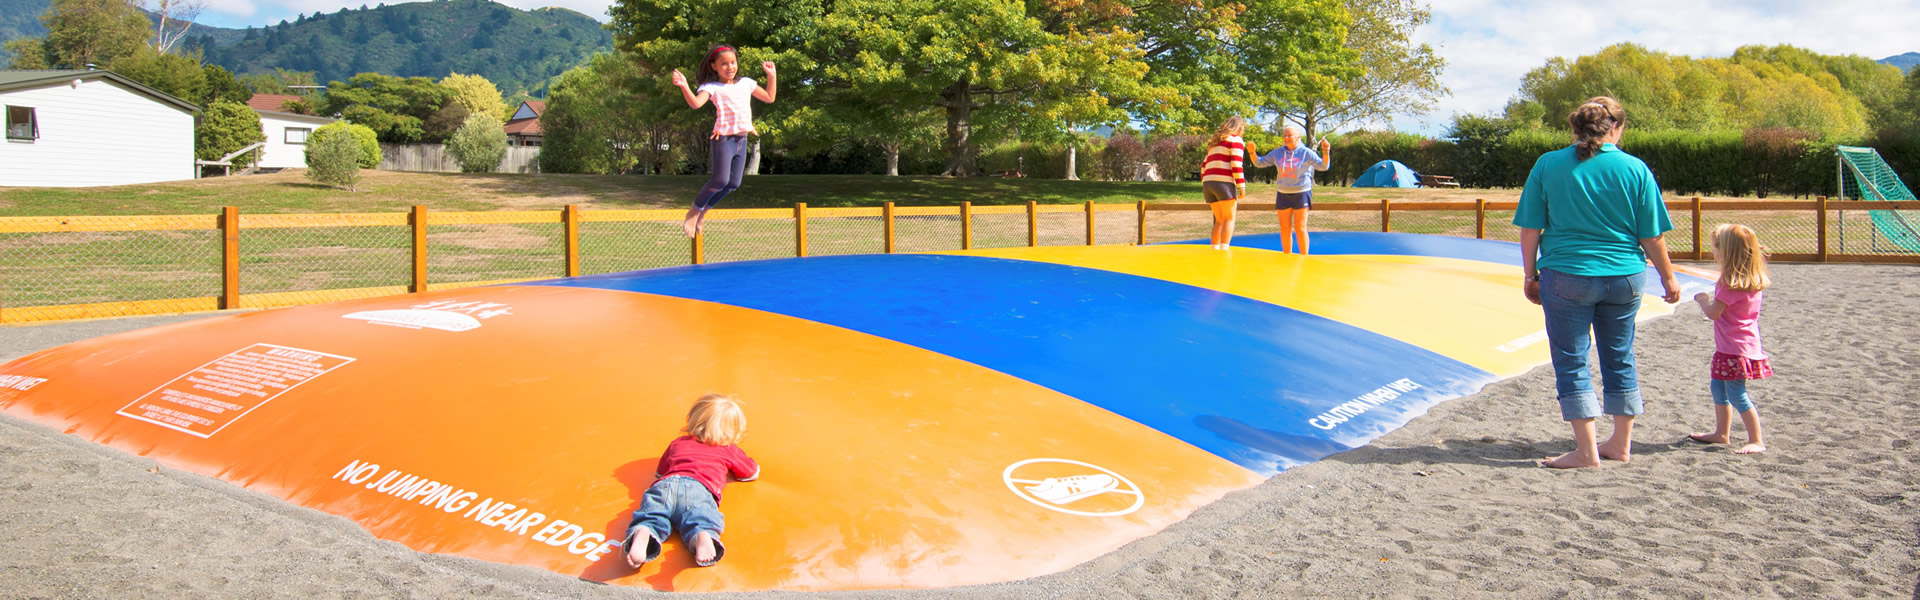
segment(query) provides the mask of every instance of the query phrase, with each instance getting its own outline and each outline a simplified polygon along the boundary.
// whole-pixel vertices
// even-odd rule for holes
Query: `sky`
[[[1920,50],[1920,41],[1911,32],[1920,31],[1920,0],[1510,0],[1429,0],[1434,20],[1414,34],[1416,41],[1433,45],[1449,64],[1441,79],[1453,94],[1437,102],[1427,116],[1402,115],[1391,123],[1397,129],[1439,136],[1456,114],[1483,114],[1500,110],[1516,92],[1524,74],[1554,57],[1575,58],[1621,42],[1633,42],[1653,50],[1698,57],[1726,57],[1740,46],[1790,44],[1825,54],[1854,54],[1876,59]],[[325,0],[210,0],[200,22],[223,27],[265,26],[299,15],[378,3]],[[605,21],[609,0],[503,0],[502,4],[524,9],[559,5]]]

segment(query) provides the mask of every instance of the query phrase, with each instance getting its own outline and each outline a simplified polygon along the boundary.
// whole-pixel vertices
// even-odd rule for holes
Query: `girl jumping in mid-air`
[[[1716,425],[1713,433],[1694,433],[1688,437],[1699,442],[1713,444],[1730,443],[1731,416],[1738,412],[1747,434],[1747,443],[1733,452],[1737,454],[1761,453],[1766,450],[1759,414],[1747,391],[1747,381],[1769,377],[1772,373],[1762,346],[1758,324],[1763,302],[1763,291],[1770,283],[1763,251],[1753,230],[1742,225],[1722,224],[1712,234],[1714,256],[1722,273],[1712,295],[1700,293],[1693,298],[1713,325],[1715,351],[1711,363],[1711,393],[1714,404]]]
[[[1253,147],[1242,139],[1246,124],[1242,117],[1232,116],[1220,125],[1207,144],[1207,153],[1202,166],[1202,178],[1203,196],[1213,214],[1214,222],[1210,235],[1211,246],[1218,251],[1228,249],[1232,238],[1238,200],[1246,193],[1242,162],[1253,153]]]
[[[709,51],[696,73],[694,87],[690,88],[685,76],[676,68],[671,73],[672,84],[679,88],[690,108],[698,109],[711,99],[718,115],[711,136],[710,159],[710,179],[696,197],[683,222],[683,228],[687,236],[694,237],[699,233],[706,211],[740,185],[747,155],[749,134],[757,134],[753,127],[749,97],[771,104],[775,100],[776,80],[775,64],[770,61],[763,62],[762,67],[766,75],[766,85],[760,88],[751,78],[737,77],[738,64],[736,53],[732,47],[718,46]]]
[[[635,511],[624,542],[626,560],[630,567],[637,569],[644,563],[659,558],[662,542],[675,530],[679,530],[699,567],[711,566],[723,557],[725,550],[719,538],[724,526],[724,517],[717,507],[729,474],[740,482],[758,479],[761,467],[736,445],[746,430],[746,420],[738,401],[730,396],[709,393],[697,400],[689,412],[684,434],[669,444],[659,460],[656,473],[658,478],[644,494],[640,508]]]
[[[1282,252],[1291,252],[1294,237],[1299,240],[1299,254],[1307,254],[1309,249],[1306,227],[1311,203],[1314,171],[1326,171],[1330,166],[1330,143],[1324,139],[1320,140],[1318,153],[1303,145],[1301,139],[1305,131],[1297,126],[1289,124],[1284,127],[1282,134],[1283,145],[1255,161],[1256,167],[1277,166],[1276,202],[1280,231]]]

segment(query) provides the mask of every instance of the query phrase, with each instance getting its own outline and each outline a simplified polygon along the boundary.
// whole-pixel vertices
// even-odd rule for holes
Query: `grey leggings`
[[[710,179],[702,189],[693,204],[693,208],[703,211],[710,209],[722,199],[740,186],[745,167],[746,156],[748,147],[747,135],[736,135],[722,136],[711,141],[710,150]]]

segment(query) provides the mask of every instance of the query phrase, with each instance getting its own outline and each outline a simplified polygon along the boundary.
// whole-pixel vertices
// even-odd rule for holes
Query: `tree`
[[[307,179],[319,184],[341,188],[352,191],[360,179],[361,149],[353,136],[336,134],[322,137],[310,138],[306,146]]]
[[[377,132],[381,141],[392,143],[412,143],[421,141],[425,133],[423,127],[427,118],[446,104],[453,92],[424,77],[401,78],[375,73],[360,73],[347,82],[333,81],[328,86],[323,113],[340,115],[350,121],[368,126]]]
[[[40,19],[49,31],[42,42],[46,64],[52,68],[67,69],[81,69],[90,64],[105,65],[144,46],[149,36],[149,21],[141,12],[136,0],[54,0]]]
[[[465,108],[467,114],[488,114],[504,120],[510,110],[506,105],[498,88],[483,76],[453,73],[439,81],[439,85],[452,91],[451,101]]]
[[[170,51],[188,32],[206,5],[206,0],[154,0],[155,30],[153,49],[163,53]]]
[[[1340,78],[1338,87],[1341,94],[1305,94],[1281,107],[1281,113],[1287,120],[1302,125],[1309,143],[1321,129],[1338,129],[1360,122],[1389,122],[1395,114],[1421,115],[1429,112],[1434,101],[1451,92],[1438,80],[1447,63],[1429,45],[1412,43],[1413,32],[1431,20],[1430,11],[1415,0],[1347,0],[1343,3],[1352,20],[1347,32],[1345,47],[1356,54],[1358,69],[1349,76]]]
[[[322,137],[344,135],[352,138],[359,149],[357,164],[361,168],[369,169],[378,167],[382,159],[382,153],[375,132],[367,127],[342,121],[334,121],[313,131],[308,140],[309,146]]]
[[[650,98],[633,92],[655,86],[653,78],[641,71],[636,56],[621,51],[594,54],[584,65],[568,70],[554,80],[541,124],[544,136],[539,157],[542,173],[615,173],[638,167],[643,171],[660,172],[672,164],[684,145],[676,141],[674,122],[659,119]],[[681,119],[679,128],[699,127]]]
[[[208,105],[217,100],[224,100],[241,103],[246,103],[252,95],[251,90],[240,82],[232,73],[217,65],[208,64],[202,67],[204,86],[201,97],[193,101],[203,105]]]
[[[8,68],[24,70],[40,70],[52,68],[47,61],[47,55],[45,51],[43,39],[27,37],[11,40],[4,43],[0,47],[13,56]]]
[[[213,102],[203,109],[196,131],[195,157],[200,160],[217,160],[228,154],[259,142],[266,141],[258,114],[243,104],[222,100]],[[243,167],[252,164],[253,154],[249,153],[232,158],[233,165]]]
[[[115,60],[107,66],[110,70],[157,90],[189,102],[199,102],[203,99],[206,82],[205,72],[195,58],[158,52],[149,47],[141,46],[131,53]]]
[[[447,150],[460,164],[463,172],[490,172],[496,169],[505,155],[507,139],[500,121],[489,114],[474,114],[469,117],[463,126],[448,139]]]

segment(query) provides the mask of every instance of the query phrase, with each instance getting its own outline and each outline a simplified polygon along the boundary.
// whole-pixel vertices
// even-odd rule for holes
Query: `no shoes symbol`
[[[1052,458],[1034,458],[1013,463],[1003,473],[1003,480],[1014,494],[1042,508],[1068,514],[1096,517],[1112,517],[1132,513],[1144,505],[1144,495],[1138,486],[1117,472],[1084,462]]]

